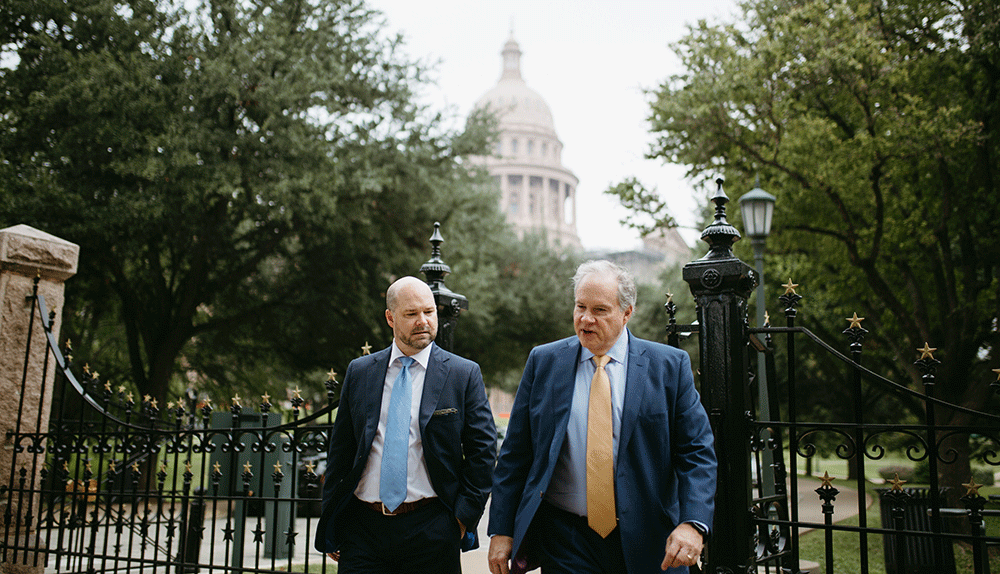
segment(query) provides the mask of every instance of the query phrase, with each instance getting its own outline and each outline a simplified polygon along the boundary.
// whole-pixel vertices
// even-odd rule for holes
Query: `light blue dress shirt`
[[[576,371],[572,404],[565,439],[555,466],[551,482],[545,496],[545,500],[556,507],[581,516],[587,516],[586,490],[586,455],[587,423],[591,382],[596,369],[592,358],[595,354],[582,347]],[[616,463],[622,411],[625,394],[628,350],[628,331],[624,328],[621,334],[607,354],[611,359],[605,368],[610,381],[612,396],[613,448]]]

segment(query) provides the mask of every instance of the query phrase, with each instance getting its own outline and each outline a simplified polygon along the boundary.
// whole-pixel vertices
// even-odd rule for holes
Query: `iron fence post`
[[[710,199],[715,205],[715,220],[700,235],[710,246],[709,252],[701,259],[688,263],[683,270],[683,278],[689,285],[698,307],[701,393],[715,436],[715,448],[719,463],[715,516],[726,518],[715,520],[706,549],[706,572],[723,574],[754,571],[755,547],[752,514],[751,465],[748,445],[751,437],[751,397],[749,391],[748,313],[747,301],[758,278],[752,267],[735,257],[731,245],[740,238],[740,232],[726,221],[726,197],[720,177],[716,192]]]
[[[448,351],[453,351],[454,331],[460,312],[469,308],[467,297],[453,292],[444,285],[444,279],[452,270],[441,258],[440,244],[444,241],[440,233],[440,223],[435,221],[433,234],[429,241],[432,246],[432,257],[420,267],[420,272],[424,274],[434,296],[438,309],[438,317],[439,321],[438,334],[435,340],[437,345]]]
[[[187,515],[183,517],[186,523],[182,525],[183,538],[181,540],[182,558],[183,562],[178,569],[178,574],[199,573],[199,567],[202,537],[202,532],[204,528],[205,508],[205,497],[207,490],[203,487],[199,487],[194,490],[194,495],[190,500]]]

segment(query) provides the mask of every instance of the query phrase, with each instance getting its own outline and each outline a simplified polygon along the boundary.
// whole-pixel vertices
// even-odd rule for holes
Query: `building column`
[[[0,484],[16,485],[15,473],[34,471],[34,476],[25,477],[38,486],[45,454],[27,452],[25,440],[20,441],[15,458],[14,434],[47,432],[55,369],[51,363],[46,367],[48,346],[40,317],[35,316],[33,294],[36,280],[39,295],[43,296],[53,319],[52,331],[57,341],[64,298],[64,282],[77,273],[79,246],[25,225],[19,225],[0,230],[0,429],[4,446],[0,450]],[[7,534],[6,560],[0,567],[3,572],[44,572],[44,554],[38,557],[38,565],[34,565],[36,554],[22,549],[33,548],[31,523],[40,513],[39,498],[14,496],[7,492],[0,497],[0,524]]]

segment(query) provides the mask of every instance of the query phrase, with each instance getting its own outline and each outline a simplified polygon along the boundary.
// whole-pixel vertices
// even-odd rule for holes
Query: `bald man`
[[[444,350],[432,343],[437,333],[437,306],[428,285],[415,277],[403,277],[387,289],[385,318],[394,333],[391,346],[351,362],[344,378],[339,409],[332,431],[323,489],[323,511],[317,531],[315,547],[339,562],[338,574],[411,573],[461,573],[460,551],[477,548],[476,528],[490,492],[492,472],[496,456],[496,432],[479,365]]]

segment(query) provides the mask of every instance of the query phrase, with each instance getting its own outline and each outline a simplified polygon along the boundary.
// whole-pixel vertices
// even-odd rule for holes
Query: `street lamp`
[[[770,232],[774,206],[776,198],[759,187],[759,177],[755,188],[742,196],[739,200],[743,219],[745,235],[750,238],[755,257],[755,266],[758,276],[757,299],[757,327],[763,327],[765,319],[765,308],[763,272],[763,262],[766,240]]]
[[[759,187],[759,175],[754,188],[739,199],[743,221],[745,235],[750,238],[755,258],[755,267],[758,277],[756,311],[757,328],[762,328],[766,320],[766,314],[764,279],[764,257],[766,240],[770,232],[774,206],[776,198]],[[770,420],[770,414],[766,373],[766,359],[764,353],[758,353],[757,383],[758,393],[758,411],[760,420]],[[764,496],[774,495],[773,452],[765,447],[762,452],[763,463],[762,474],[759,478]]]

